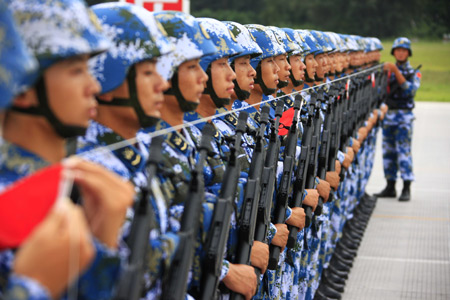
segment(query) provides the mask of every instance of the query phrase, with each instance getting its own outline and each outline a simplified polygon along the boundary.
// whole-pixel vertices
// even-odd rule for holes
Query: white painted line
[[[357,256],[357,259],[369,260],[380,261],[399,262],[414,263],[416,263],[435,264],[440,265],[450,265],[450,261],[446,260],[436,260],[418,259],[414,259],[394,258],[384,257],[364,256]]]

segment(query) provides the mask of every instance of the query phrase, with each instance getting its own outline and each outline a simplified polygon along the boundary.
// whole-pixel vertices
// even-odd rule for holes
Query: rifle
[[[184,207],[184,211],[181,219],[180,230],[178,233],[180,240],[178,247],[171,265],[169,273],[164,282],[162,299],[175,300],[181,300],[185,298],[187,287],[188,275],[192,264],[195,248],[196,235],[199,229],[199,222],[202,209],[202,204],[204,201],[204,189],[203,168],[207,155],[211,150],[211,141],[215,131],[214,127],[210,124],[206,123],[202,131],[202,137],[198,148],[199,154],[199,158],[192,172],[189,188]]]
[[[245,129],[248,116],[247,112],[242,111],[239,115],[238,123],[236,127],[235,145],[230,148],[230,154],[229,159],[222,184],[219,196],[214,209],[212,220],[205,247],[205,257],[202,266],[202,272],[201,295],[200,299],[205,300],[217,299],[217,289],[219,282],[219,278],[221,271],[222,262],[228,236],[231,217],[233,210],[237,186],[240,173],[239,161],[237,160],[236,156],[241,146],[241,139]]]
[[[304,208],[306,216],[305,221],[305,226],[309,228],[312,218],[312,208],[302,204],[305,190],[307,173],[308,171],[308,163],[310,159],[310,147],[314,128],[313,121],[313,113],[310,111],[305,119],[302,120],[303,126],[303,131],[301,145],[301,152],[295,172],[295,179],[293,189],[292,197],[290,200],[290,207],[298,207],[302,206]],[[289,225],[288,224],[289,233],[287,245],[288,248],[293,248],[297,240],[297,236],[299,228]]]
[[[246,186],[239,224],[238,234],[239,238],[235,256],[234,263],[239,264],[245,264],[250,265],[250,259],[251,251],[254,239],[257,214],[260,197],[261,184],[260,183],[261,176],[264,164],[264,159],[266,154],[266,150],[263,144],[263,140],[265,135],[267,125],[269,121],[269,115],[270,109],[268,106],[264,106],[261,110],[260,127],[256,134],[255,146],[254,149]],[[230,297],[233,300],[242,300],[245,298],[241,295],[232,291]],[[257,275],[257,280],[259,281],[261,270],[255,267],[255,272]]]
[[[270,218],[272,206],[272,201],[276,180],[276,170],[279,154],[280,144],[280,140],[278,136],[278,130],[281,116],[283,112],[284,105],[284,101],[280,99],[277,103],[275,115],[276,117],[275,121],[271,123],[271,129],[268,146],[261,177],[261,194],[259,203],[256,223],[255,228],[255,234],[254,239],[262,242],[266,240],[268,229],[270,225]]]
[[[136,300],[142,297],[144,282],[144,274],[148,259],[149,235],[151,230],[155,227],[155,215],[149,202],[149,198],[151,194],[155,195],[155,190],[159,190],[159,186],[154,179],[156,176],[158,165],[162,158],[162,148],[163,136],[153,138],[150,148],[149,158],[147,163],[148,185],[142,188],[141,196],[135,206],[135,212],[129,235],[126,242],[130,249],[130,256],[122,271],[116,291],[115,300]]]
[[[293,121],[289,129],[283,160],[283,171],[279,187],[276,198],[276,201],[272,223],[277,224],[281,224],[285,222],[286,216],[286,210],[288,206],[288,200],[290,192],[294,165],[299,131],[298,126],[299,116],[298,118],[302,102],[302,97],[299,93],[295,98],[294,107],[294,114]],[[270,251],[268,269],[275,270],[278,264],[281,248],[278,246],[271,244],[268,246]]]
[[[421,63],[414,71],[410,73],[406,76],[404,76],[406,80],[407,81],[413,77],[416,73],[417,72],[421,69],[422,65]],[[389,94],[394,94],[400,87],[400,86],[397,81],[395,81],[392,88],[390,90]]]

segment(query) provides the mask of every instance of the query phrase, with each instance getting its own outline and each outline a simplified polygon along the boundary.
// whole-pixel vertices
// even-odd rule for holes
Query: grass
[[[427,101],[450,102],[450,43],[445,43],[438,41],[431,42],[429,41],[412,42],[413,56],[409,59],[412,66],[415,68],[419,65],[422,64],[421,72],[422,76],[421,86],[418,91],[415,98],[416,101]],[[382,53],[382,61],[386,61],[395,62],[394,58],[390,55],[390,51],[393,40],[383,42],[385,49]]]

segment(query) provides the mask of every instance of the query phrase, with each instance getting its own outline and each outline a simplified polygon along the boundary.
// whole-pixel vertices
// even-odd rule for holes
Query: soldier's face
[[[233,80],[236,79],[236,74],[230,66],[228,62],[228,56],[214,61],[211,64],[211,77],[213,87],[215,92],[219,98],[230,98],[234,91],[234,87]]]
[[[295,79],[298,80],[303,81],[306,67],[306,65],[302,62],[301,55],[293,55],[289,57],[289,61],[292,69],[292,73]]]
[[[403,62],[407,60],[409,56],[409,51],[407,49],[403,48],[396,48],[393,53],[396,60],[400,62]]]
[[[162,108],[164,100],[164,96],[163,92],[168,89],[168,82],[160,76],[156,69],[156,63],[155,59],[150,61],[147,61],[136,64],[136,85],[138,98],[142,108],[147,115],[160,118],[160,109]]]
[[[266,58],[261,61],[261,75],[265,85],[270,89],[277,89],[277,87],[279,80],[278,73],[280,69],[274,59],[274,57],[268,57],[270,58]]]
[[[316,60],[315,59],[313,54],[308,54],[305,59],[306,71],[309,77],[312,78],[315,76],[318,64]]]
[[[326,70],[326,64],[325,55],[323,54],[317,54],[319,55],[315,56],[315,60],[316,60],[318,65],[317,68],[316,72],[318,77],[323,78]]]
[[[204,72],[199,63],[199,59],[196,59],[185,62],[179,66],[178,71],[178,82],[181,93],[186,100],[191,102],[195,102],[199,103],[199,101],[204,89],[204,86],[208,78],[207,74]]]
[[[279,80],[283,81],[287,81],[290,79],[289,78],[291,67],[287,59],[287,54],[283,54],[275,57],[275,61],[279,68],[278,74]]]
[[[256,75],[256,73],[255,69],[251,66],[250,61],[250,56],[248,55],[246,56],[240,57],[235,59],[234,62],[234,67],[236,75],[236,80],[240,88],[245,91],[251,91],[254,87],[254,79]]]
[[[90,73],[87,63],[88,59],[88,55],[84,55],[68,59],[63,60],[50,66],[43,74],[45,81],[49,105],[52,110],[58,119],[66,124],[84,127],[89,126],[89,120],[95,118],[97,113],[97,102],[93,95],[100,93],[100,85]]]
[[[336,70],[336,56],[333,52],[333,54],[328,54],[329,66],[329,72],[330,70],[333,74]]]

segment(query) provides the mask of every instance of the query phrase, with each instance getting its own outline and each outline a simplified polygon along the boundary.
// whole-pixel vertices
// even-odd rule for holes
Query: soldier
[[[23,92],[14,98],[11,109],[6,112],[4,123],[3,138],[0,145],[2,156],[0,167],[0,189],[46,166],[59,162],[66,156],[65,139],[83,133],[86,129],[90,117],[96,114],[94,94],[100,91],[98,84],[89,73],[87,62],[89,57],[104,51],[109,45],[108,40],[102,35],[96,18],[83,2],[74,1],[14,1],[10,6],[22,37],[39,62],[39,69],[22,82]],[[131,204],[134,193],[131,186],[99,166],[76,159],[65,162],[65,168],[75,171],[74,180],[79,185],[84,202],[83,207],[96,252],[94,260],[87,272],[74,283],[78,288],[80,297],[87,299],[107,299],[111,298],[114,285],[119,273],[122,255],[118,250],[118,237],[127,209]],[[52,297],[59,298],[64,289],[58,276],[58,269],[52,270],[49,289]],[[15,254],[10,250],[1,252],[2,270],[2,277],[10,271]],[[84,268],[89,260],[89,245],[81,243],[82,247],[80,268]],[[72,209],[68,211],[74,217],[73,221],[83,227],[82,222]],[[61,220],[61,237],[68,237],[64,230],[64,220]],[[67,248],[67,242],[62,239],[61,243]],[[77,274],[72,274],[71,279],[77,279]],[[63,254],[59,259],[64,262]],[[44,285],[49,282],[39,282]]]
[[[1,271],[0,299],[4,294],[6,299],[44,299],[57,298],[68,287],[69,283],[85,271],[94,258],[94,247],[90,239],[90,232],[81,208],[75,206],[67,201],[61,201],[61,209],[53,209],[24,241],[15,255],[11,272],[7,276]],[[0,65],[4,76],[0,80],[0,95],[2,95],[0,105],[0,114],[9,106],[14,97],[20,93],[22,84],[26,81],[26,76],[33,76],[37,70],[37,63],[21,39],[6,3],[2,2],[0,6],[0,30],[5,33],[4,39],[9,42],[3,43],[0,48]],[[70,279],[68,269],[71,257],[69,253],[70,243],[80,250],[79,272],[72,272]],[[5,268],[8,263],[8,254],[12,253],[8,250],[0,252],[0,261],[1,269]],[[21,214],[16,210],[13,214]],[[51,261],[47,258],[52,255]]]
[[[171,41],[177,46],[175,52],[163,58],[158,63],[162,74],[169,80],[170,89],[166,92],[165,99],[162,109],[162,119],[155,128],[157,130],[182,125],[185,113],[194,111],[198,106],[208,77],[200,65],[200,60],[203,56],[216,54],[217,49],[205,28],[192,16],[180,13],[170,12],[156,13],[156,18],[160,21],[168,33]],[[173,187],[172,191],[173,195],[171,211],[174,218],[179,218],[183,210],[187,186],[195,160],[195,144],[186,128],[165,134],[162,168],[171,174],[169,180]],[[221,275],[219,279],[231,290],[245,295],[249,297],[253,294],[256,287],[256,279],[252,266],[231,264],[228,260],[223,260]],[[203,206],[203,210],[201,234],[199,242],[202,246],[197,251],[193,266],[193,270],[189,287],[190,293],[194,296],[199,294],[201,274],[202,248],[207,236],[215,202],[217,197],[211,193],[205,193],[206,202]],[[212,172],[208,165],[205,172],[206,177]]]
[[[420,86],[421,74],[418,70],[414,70],[408,61],[408,57],[412,56],[411,42],[408,38],[400,37],[395,40],[390,53],[396,58],[396,64],[390,63],[385,63],[384,70],[390,72],[389,84],[390,92],[386,103],[389,109],[383,122],[383,156],[385,177],[387,181],[387,188],[374,196],[381,197],[396,197],[395,184],[397,177],[397,172],[400,171],[404,185],[398,201],[410,201],[410,185],[414,178],[412,167],[411,142],[414,116],[413,112],[414,104],[414,97],[417,90]]]
[[[90,61],[91,71],[101,84],[101,94],[97,96],[99,107],[95,120],[91,121],[85,136],[78,139],[78,154],[109,169],[135,185],[138,192],[143,188],[148,186],[146,167],[148,152],[147,146],[140,141],[133,143],[126,140],[135,139],[139,130],[156,124],[160,116],[159,109],[164,98],[163,92],[168,86],[167,81],[156,71],[156,58],[169,53],[173,48],[160,24],[150,12],[139,6],[123,3],[110,3],[94,5],[92,9],[101,21],[101,25],[110,35],[113,45],[109,50]],[[146,270],[147,275],[146,290],[147,298],[156,298],[160,296],[164,270],[168,270],[178,242],[178,237],[172,231],[168,223],[167,199],[161,191],[153,191],[150,201],[158,224],[150,233],[149,259]],[[123,239],[127,240],[131,220],[135,212],[131,209],[128,213],[129,221],[125,222]],[[106,147],[119,142],[123,144],[119,149],[110,150]],[[98,147],[104,147],[100,152]],[[151,189],[157,189],[158,184]]]

